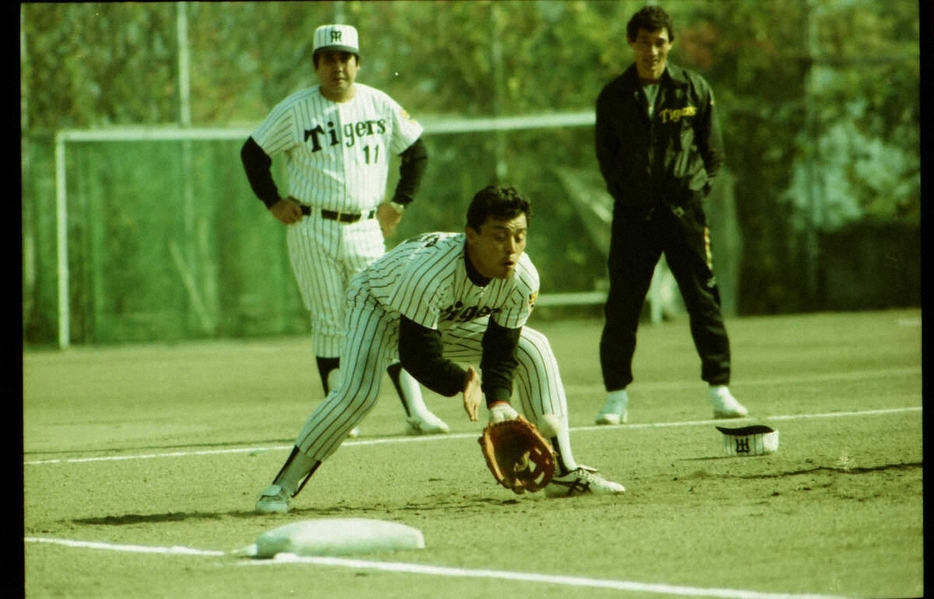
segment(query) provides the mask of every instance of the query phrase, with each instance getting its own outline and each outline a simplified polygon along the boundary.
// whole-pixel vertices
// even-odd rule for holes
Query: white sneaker
[[[621,484],[606,480],[590,469],[580,467],[562,476],[555,476],[545,489],[546,497],[565,497],[585,494],[602,495],[621,494],[625,492],[625,488]]]
[[[429,413],[424,416],[414,416],[406,419],[406,435],[421,435],[444,434],[449,433],[449,426],[433,414]]]
[[[273,484],[262,491],[256,503],[255,510],[259,513],[265,514],[282,513],[287,513],[290,509],[290,500],[288,495],[284,489],[278,485]]]
[[[596,416],[595,423],[599,425],[616,425],[628,423],[628,396],[625,390],[609,393],[606,402],[602,409]]]
[[[709,395],[713,410],[714,419],[744,418],[748,415],[748,410],[735,399],[730,392],[727,386],[723,385],[711,385],[709,391]]]

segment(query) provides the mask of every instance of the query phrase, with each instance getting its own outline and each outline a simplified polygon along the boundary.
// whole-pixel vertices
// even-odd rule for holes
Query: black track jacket
[[[644,208],[662,203],[678,205],[706,194],[723,161],[722,139],[711,88],[700,75],[669,63],[660,81],[654,116],[649,120],[645,97],[634,65],[604,87],[597,99],[595,135],[596,155],[607,189],[619,207]]]

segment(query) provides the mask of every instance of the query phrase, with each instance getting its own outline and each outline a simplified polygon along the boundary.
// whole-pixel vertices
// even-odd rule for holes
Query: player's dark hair
[[[639,30],[643,29],[649,32],[655,32],[663,29],[667,29],[670,43],[674,41],[675,37],[672,18],[666,11],[659,6],[653,5],[649,6],[645,6],[633,15],[627,25],[626,31],[628,40],[633,42],[637,39]]]
[[[493,218],[499,220],[510,220],[517,217],[521,214],[525,214],[528,220],[531,216],[531,204],[513,187],[503,187],[490,185],[477,192],[473,198],[467,212],[467,226],[478,231],[488,218]]]

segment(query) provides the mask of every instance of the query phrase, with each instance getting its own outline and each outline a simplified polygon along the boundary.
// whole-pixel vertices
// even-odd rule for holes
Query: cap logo
[[[330,39],[331,43],[338,43],[342,42],[342,33],[340,30],[332,29],[330,32]]]

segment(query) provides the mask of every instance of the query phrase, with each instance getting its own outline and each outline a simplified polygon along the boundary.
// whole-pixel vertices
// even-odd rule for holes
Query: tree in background
[[[808,239],[865,219],[918,223],[920,208],[919,16],[917,3],[907,0],[720,0],[716,2],[667,2],[678,29],[671,60],[702,72],[715,88],[722,113],[728,164],[733,174],[746,257],[741,274],[740,312],[748,314],[788,312],[819,307],[802,281],[814,252]],[[433,116],[484,117],[592,110],[597,91],[630,64],[624,26],[642,0],[486,1],[186,3],[191,71],[191,115],[194,126],[254,125],[281,96],[314,82],[310,61],[311,31],[339,15],[359,28],[364,51],[360,81],[386,90],[423,119]],[[32,230],[46,228],[51,189],[49,133],[66,128],[176,124],[179,120],[177,3],[29,3],[21,5],[24,145],[35,159],[24,161],[24,240],[30,239],[42,265],[29,272],[49,273],[48,234]],[[590,127],[429,137],[432,162],[421,204],[406,220],[402,236],[423,229],[460,227],[452,219],[475,188],[502,177],[537,199],[536,235],[530,244],[550,290],[592,290],[604,276],[604,257],[596,246],[566,231],[581,228],[554,172],[557,166],[596,171]],[[113,239],[132,239],[132,230],[116,230]],[[44,312],[49,302],[36,300],[29,310]],[[239,188],[228,180],[227,196]]]

